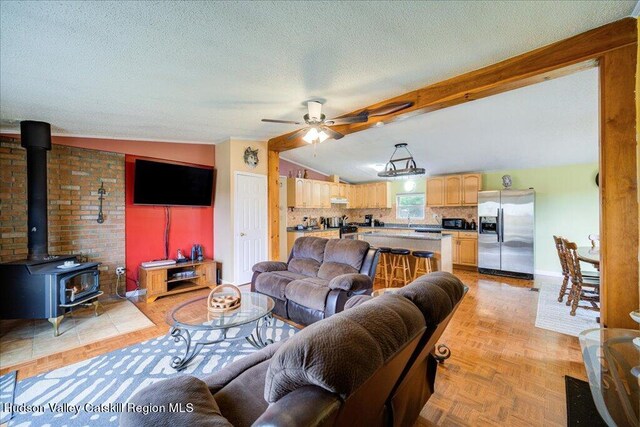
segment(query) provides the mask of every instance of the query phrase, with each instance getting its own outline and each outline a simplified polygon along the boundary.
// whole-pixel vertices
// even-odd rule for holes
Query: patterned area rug
[[[582,309],[578,309],[575,316],[570,316],[570,307],[566,306],[566,295],[562,303],[557,300],[562,278],[546,280],[539,288],[539,295],[537,312],[535,326],[539,328],[545,329],[577,337],[580,332],[587,329],[599,328],[599,324],[595,321],[599,317],[599,313],[591,310]]]
[[[16,379],[16,370],[7,374],[0,376],[0,424],[7,423],[11,417],[12,413],[10,409],[4,407],[3,403],[7,402],[13,402],[14,398],[14,394]]]
[[[177,375],[185,374],[203,377],[218,371],[226,365],[256,351],[246,340],[228,341],[204,347],[198,356],[179,374],[170,365],[171,357],[182,354],[184,342],[177,343],[167,335],[68,366],[18,382],[15,393],[15,405],[30,405],[31,411],[14,406],[14,415],[9,426],[60,426],[117,425],[120,413],[110,409],[105,412],[96,411],[94,406],[123,403],[139,390],[155,382]],[[298,330],[276,318],[267,329],[267,337],[277,342],[292,335]],[[214,339],[218,333],[211,333],[205,337],[205,333],[199,332],[193,335],[193,340]],[[226,336],[233,337],[245,332],[239,328],[231,328]],[[58,409],[52,409],[57,403]]]

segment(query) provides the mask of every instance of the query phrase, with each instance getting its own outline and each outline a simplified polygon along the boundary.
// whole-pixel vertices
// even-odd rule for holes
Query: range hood
[[[332,197],[330,200],[331,204],[348,204],[348,200],[345,198],[336,197]]]

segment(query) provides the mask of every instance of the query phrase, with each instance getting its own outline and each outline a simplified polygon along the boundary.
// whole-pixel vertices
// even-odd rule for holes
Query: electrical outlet
[[[118,267],[117,267],[115,271],[116,271],[116,275],[121,276],[125,274],[125,267],[121,266],[120,266]]]

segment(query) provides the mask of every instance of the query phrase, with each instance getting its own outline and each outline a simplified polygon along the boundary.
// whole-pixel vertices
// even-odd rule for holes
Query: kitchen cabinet
[[[365,198],[364,200],[365,194],[365,189],[363,185],[356,185],[355,188],[355,202],[353,207],[357,209],[364,208],[365,206]]]
[[[445,184],[444,177],[434,177],[427,179],[426,194],[428,207],[437,207],[444,206],[445,203],[444,198],[445,191],[444,190]]]
[[[455,175],[449,175],[427,178],[427,207],[456,206],[476,206],[478,199],[477,195],[481,188],[481,174],[459,174]]]
[[[462,177],[459,175],[454,175],[450,176],[445,176],[445,206],[460,206],[462,203]]]
[[[466,206],[474,206],[478,204],[478,192],[481,188],[481,179],[482,179],[480,174],[466,174],[462,176],[462,204]]]
[[[311,180],[308,180],[300,178],[287,178],[287,203],[289,207],[300,208],[310,208],[312,204],[312,185]]]
[[[288,253],[290,253],[292,249],[296,239],[300,237],[307,237],[311,236],[316,237],[320,237],[328,239],[336,239],[340,238],[340,234],[339,229],[326,229],[324,230],[302,231],[295,231],[287,233],[287,241]]]
[[[469,266],[477,266],[477,232],[442,231],[442,235],[452,235],[452,260],[453,264]]]
[[[323,208],[330,208],[331,206],[331,188],[332,184],[328,182],[320,182],[321,188],[321,196],[320,201],[322,209]]]
[[[312,195],[311,200],[311,208],[322,208],[322,199],[321,201],[322,193],[322,183],[319,181],[311,180]]]
[[[336,183],[330,183],[330,197],[333,198],[341,197],[340,194],[340,184]]]
[[[458,264],[462,265],[477,266],[477,238],[458,238]]]
[[[375,202],[375,206],[370,207],[383,208],[391,208],[390,191],[390,182],[379,182],[374,185],[374,191],[375,195],[374,198]]]
[[[350,187],[346,184],[338,184],[338,197],[343,198],[347,198],[348,200],[348,187]]]

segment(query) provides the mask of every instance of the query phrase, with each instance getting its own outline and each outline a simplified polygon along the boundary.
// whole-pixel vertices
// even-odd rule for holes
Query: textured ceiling
[[[329,140],[315,147],[307,146],[282,153],[282,157],[330,174],[337,174],[349,182],[371,181],[377,178],[373,165],[387,163],[396,143],[406,142],[417,163],[431,174],[527,168],[594,162],[598,160],[599,116],[598,68],[586,71],[441,110],[348,135],[339,141]]]
[[[20,119],[49,120],[60,134],[203,142],[216,142],[229,137],[266,139],[293,130],[290,126],[260,123],[260,118],[298,118],[305,112],[302,102],[314,97],[326,100],[325,113],[337,115],[422,86],[490,64],[630,15],[636,1],[552,1],[324,2],[2,2],[0,9],[0,118],[6,132]]]

